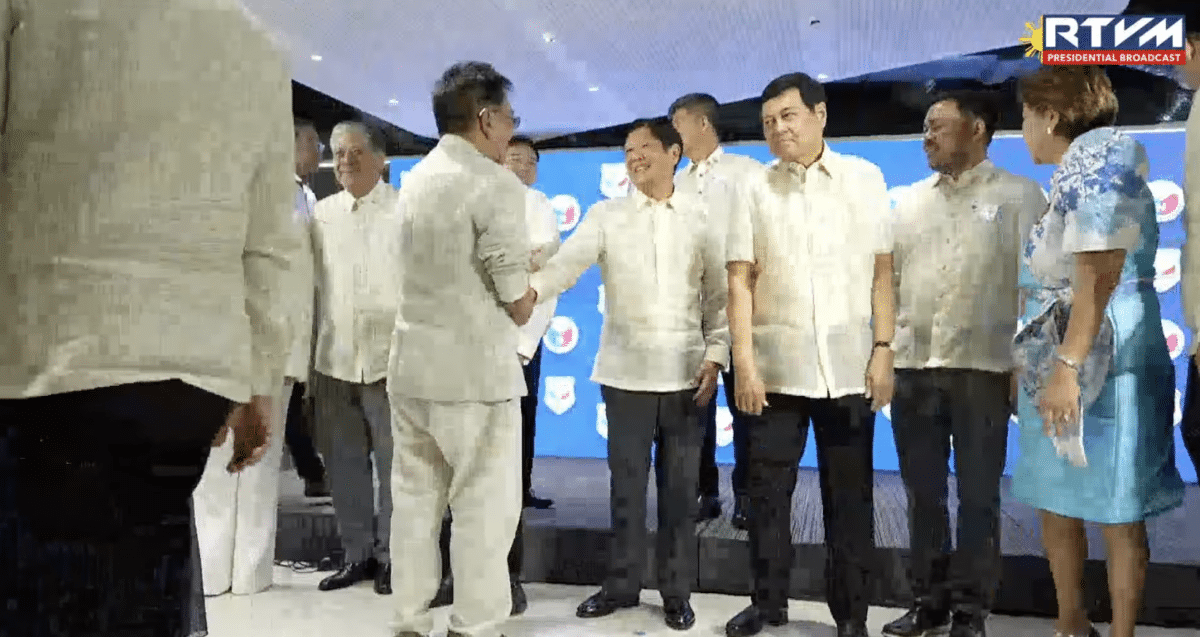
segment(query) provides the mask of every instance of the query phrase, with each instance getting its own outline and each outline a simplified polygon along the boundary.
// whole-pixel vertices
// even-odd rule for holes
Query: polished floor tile
[[[390,617],[389,598],[375,595],[368,582],[346,590],[325,593],[317,590],[317,584],[324,574],[295,572],[289,569],[276,568],[276,586],[263,593],[246,597],[222,596],[208,599],[208,620],[211,637],[391,637],[387,627]],[[655,591],[643,593],[643,606],[597,620],[580,620],[574,617],[575,606],[593,592],[595,588],[534,583],[525,585],[530,603],[527,614],[506,624],[506,637],[661,637],[681,635],[722,636],[724,622],[748,603],[747,598],[712,594],[695,594],[692,601],[697,617],[696,627],[684,633],[669,629],[662,623],[660,601]],[[763,637],[825,637],[833,635],[832,620],[823,603],[791,601],[789,625],[763,631]],[[1049,620],[995,616],[989,619],[989,634],[999,637],[1052,637],[1053,631]],[[1145,627],[1138,632],[1143,637],[1200,637],[1200,630]],[[900,613],[897,609],[871,608],[870,619],[871,635],[877,635],[880,626]],[[448,608],[439,612],[434,637],[444,636]],[[1106,627],[1100,626],[1101,635],[1107,635]]]

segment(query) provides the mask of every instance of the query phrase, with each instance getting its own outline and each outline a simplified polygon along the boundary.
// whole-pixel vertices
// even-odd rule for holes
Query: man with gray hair
[[[386,164],[383,144],[376,134],[360,122],[342,122],[330,133],[337,180],[344,190],[317,202],[311,227],[317,290],[317,341],[310,384],[314,396],[317,444],[325,460],[344,556],[341,570],[320,582],[321,591],[337,590],[373,578],[377,594],[391,594],[391,572],[389,547],[392,510],[390,484],[392,449],[390,411],[385,385],[389,345],[398,299],[398,232],[393,219],[398,192],[380,178]],[[375,488],[379,484],[377,511]]]
[[[403,549],[407,564],[397,582],[395,633],[401,637],[427,637],[433,627],[429,607],[441,580],[438,531],[448,505],[453,514],[450,554],[457,580],[449,636],[494,637],[512,609],[508,563],[503,548],[511,544],[521,511],[521,418],[519,400],[527,391],[518,351],[519,326],[529,322],[535,296],[529,286],[530,248],[525,219],[526,187],[501,163],[518,122],[507,97],[512,83],[485,62],[463,62],[444,72],[433,93],[433,114],[441,137],[437,146],[409,172],[397,206],[401,247],[399,298],[388,377],[397,461],[391,482],[396,509],[406,528],[394,530],[393,544]]]

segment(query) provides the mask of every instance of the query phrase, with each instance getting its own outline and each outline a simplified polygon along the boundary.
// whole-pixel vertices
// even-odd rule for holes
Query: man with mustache
[[[1005,463],[1009,418],[1015,408],[1016,388],[1011,344],[1020,313],[1019,278],[1024,242],[1047,202],[1038,183],[997,167],[988,160],[987,151],[999,121],[999,108],[989,95],[957,91],[938,98],[925,117],[924,150],[934,174],[906,189],[894,208],[895,269],[897,282],[896,386],[891,415],[900,468],[909,501],[910,558],[909,577],[915,600],[910,612],[883,627],[883,633],[897,637],[917,637],[949,626],[951,637],[980,637],[1000,578],[1000,481]],[[956,550],[951,551],[947,504],[948,459],[953,445],[959,498]]]
[[[729,319],[737,377],[735,399],[749,423],[748,493],[750,497],[749,536],[753,582],[752,604],[725,624],[728,637],[746,637],[760,632],[765,624],[785,625],[792,558],[791,503],[810,420],[815,434],[825,529],[827,598],[840,637],[866,637],[870,563],[874,552],[873,443],[875,413],[891,401],[893,368],[891,344],[895,320],[889,199],[881,170],[863,159],[834,152],[823,140],[827,99],[822,85],[801,72],[773,79],[761,94],[764,137],[779,163],[738,184],[727,239]]]
[[[380,178],[387,162],[379,136],[360,122],[342,122],[330,133],[337,179],[343,190],[318,202],[311,226],[317,290],[317,339],[313,372],[309,380],[315,401],[316,437],[326,464],[344,557],[342,569],[320,582],[321,591],[341,589],[372,578],[377,594],[391,594],[390,550],[392,434],[391,415],[385,384],[391,336],[398,302],[399,238],[395,221],[396,189]],[[379,508],[376,512],[375,483],[377,479]]]

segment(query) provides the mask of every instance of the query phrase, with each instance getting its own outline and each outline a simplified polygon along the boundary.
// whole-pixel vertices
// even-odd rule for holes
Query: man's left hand
[[[871,408],[873,412],[878,412],[891,402],[894,391],[894,354],[890,348],[876,347],[873,351],[867,367],[865,380],[866,388],[866,396],[871,402]]]
[[[701,407],[706,407],[713,397],[716,391],[718,374],[720,369],[718,365],[712,361],[704,360],[698,371],[695,379],[698,384],[698,388],[694,396],[695,403]]]

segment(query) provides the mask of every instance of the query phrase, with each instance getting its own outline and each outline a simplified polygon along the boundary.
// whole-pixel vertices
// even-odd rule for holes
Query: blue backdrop
[[[591,268],[559,301],[557,314],[543,342],[542,380],[536,444],[537,455],[603,458],[606,454],[607,418],[598,387],[589,380],[599,341],[604,295],[597,267]],[[1181,215],[1184,205],[1182,189],[1184,134],[1180,131],[1148,131],[1133,134],[1145,145],[1150,159],[1150,179],[1158,204],[1160,235],[1156,283],[1162,304],[1164,332],[1176,363],[1176,426],[1180,419],[1180,403],[1186,379],[1186,344],[1179,295],[1180,247],[1184,237]],[[626,194],[629,188],[620,150],[544,152],[541,158],[537,188],[548,195],[556,207],[564,239],[574,230],[585,211],[597,201]],[[926,177],[929,172],[919,139],[830,142],[838,152],[861,156],[879,165],[893,192]],[[1033,165],[1020,137],[1004,137],[994,140],[989,154],[997,165],[1035,179],[1048,189],[1052,168]],[[878,416],[874,448],[876,470],[899,470],[889,417],[889,409]],[[722,390],[718,392],[718,462],[733,462],[731,419]],[[1177,465],[1187,481],[1196,482],[1196,474],[1184,450],[1176,427]],[[727,151],[751,156],[765,163],[772,159],[764,144],[727,147]],[[391,165],[392,182],[398,186],[417,158],[394,159]],[[808,444],[801,466],[815,466],[815,445]],[[1016,450],[1016,427],[1010,429],[1009,468]]]

